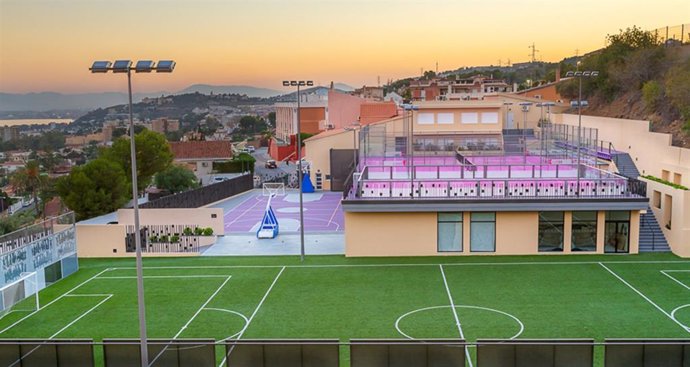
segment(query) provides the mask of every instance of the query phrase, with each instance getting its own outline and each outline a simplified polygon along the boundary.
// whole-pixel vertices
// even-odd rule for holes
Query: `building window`
[[[419,125],[430,124],[434,124],[434,114],[432,113],[419,113],[417,116],[417,122]]]
[[[474,112],[465,112],[461,113],[461,123],[464,124],[477,124],[478,122],[478,113]]]
[[[452,113],[438,113],[437,116],[437,123],[440,124],[453,124],[454,122],[454,114]]]
[[[610,253],[629,253],[629,247],[630,215],[630,211],[606,211],[605,232],[605,252]]]
[[[471,213],[470,240],[470,250],[473,252],[495,252],[496,223],[496,218],[495,213]]]
[[[572,251],[596,251],[597,219],[597,211],[577,211],[572,213],[572,243],[571,247]]]
[[[564,212],[539,212],[539,218],[538,251],[541,252],[563,252],[564,232]]]
[[[498,113],[496,112],[485,112],[481,113],[481,123],[484,124],[494,124],[498,123]]]
[[[439,252],[461,252],[463,249],[463,213],[438,213],[437,225],[438,235],[438,239],[437,244]]]
[[[653,193],[653,206],[660,209],[661,207],[661,192],[654,190]]]

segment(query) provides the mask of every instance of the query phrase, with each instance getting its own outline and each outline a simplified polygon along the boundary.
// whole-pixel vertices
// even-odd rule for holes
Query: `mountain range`
[[[0,111],[41,111],[64,110],[89,110],[127,103],[128,98],[126,93],[108,92],[97,93],[65,94],[53,92],[47,92],[20,94],[0,92]],[[133,93],[133,101],[138,102],[147,97],[158,97],[164,95],[175,95],[193,93],[212,94],[242,94],[252,97],[268,98],[286,94],[284,91],[240,85],[216,85],[196,84],[175,92],[164,91],[149,93]],[[354,88],[342,83],[335,83],[334,87],[344,91],[350,91]]]

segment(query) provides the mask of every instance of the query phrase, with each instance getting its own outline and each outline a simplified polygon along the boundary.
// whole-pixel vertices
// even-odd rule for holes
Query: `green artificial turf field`
[[[690,338],[690,262],[668,254],[619,256],[556,256],[433,258],[352,259],[335,256],[308,257],[304,264],[294,257],[144,259],[148,334],[149,338],[243,338],[336,338],[344,342],[354,338],[464,338],[471,342],[479,338],[592,338],[600,342],[605,338]],[[134,261],[130,259],[82,259],[77,273],[40,292],[40,309],[36,311],[18,311],[5,314],[0,321],[0,338],[133,338],[138,336],[136,285]]]

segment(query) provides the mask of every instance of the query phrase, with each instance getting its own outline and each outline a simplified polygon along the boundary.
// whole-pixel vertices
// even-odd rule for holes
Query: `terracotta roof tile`
[[[169,143],[175,159],[180,160],[207,159],[217,158],[230,159],[233,155],[230,141],[189,141],[185,142],[175,142]]]

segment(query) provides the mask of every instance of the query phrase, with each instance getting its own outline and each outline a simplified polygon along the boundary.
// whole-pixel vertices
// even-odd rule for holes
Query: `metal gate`
[[[331,191],[342,191],[346,180],[353,170],[353,165],[354,153],[353,149],[330,149],[330,173]]]

